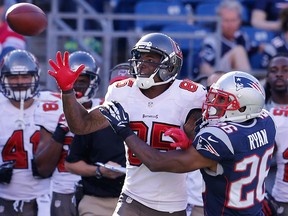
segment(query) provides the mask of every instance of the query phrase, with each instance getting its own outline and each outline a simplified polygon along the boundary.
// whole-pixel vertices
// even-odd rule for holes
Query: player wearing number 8
[[[162,135],[169,128],[183,128],[191,140],[194,136],[194,122],[201,117],[201,108],[205,98],[206,92],[203,86],[188,80],[179,80],[175,78],[181,70],[183,57],[180,49],[176,43],[167,35],[159,33],[152,33],[143,36],[132,49],[132,57],[130,60],[132,70],[130,73],[136,76],[136,79],[132,78],[111,84],[105,97],[106,102],[113,100],[119,101],[123,105],[130,116],[130,123],[132,128],[139,137],[153,148],[160,152],[174,150],[176,147],[170,146],[172,139]],[[113,215],[154,215],[185,216],[187,201],[186,174],[177,174],[165,172],[152,172],[127,148],[127,170],[126,177],[121,195],[116,209]],[[57,53],[57,63],[50,59],[50,64],[54,70],[49,72],[56,79],[59,86],[62,90],[62,97],[65,115],[70,128],[74,133],[83,134],[91,133],[109,125],[108,123],[97,108],[89,112],[85,111],[77,102],[72,90],[71,83],[76,79],[81,67],[75,73],[65,64],[68,54],[66,53],[62,61],[61,53]],[[126,134],[121,134],[123,139],[132,132]]]

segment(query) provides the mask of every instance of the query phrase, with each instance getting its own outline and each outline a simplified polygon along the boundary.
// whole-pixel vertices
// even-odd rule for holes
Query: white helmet
[[[214,84],[210,88],[203,106],[203,110],[205,110],[203,113],[205,119],[209,120],[213,119],[222,122],[228,121],[239,122],[243,122],[249,119],[257,117],[260,113],[263,108],[265,100],[265,93],[263,88],[260,82],[253,76],[247,73],[239,71],[232,71],[224,75]]]

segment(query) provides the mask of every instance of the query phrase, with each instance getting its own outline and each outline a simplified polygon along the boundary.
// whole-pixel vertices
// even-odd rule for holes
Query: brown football
[[[47,26],[47,18],[45,13],[37,6],[33,4],[29,3],[19,3],[12,5],[7,11],[5,16],[8,24],[11,29],[16,32],[22,35],[29,36],[34,36],[39,34],[45,30]]]

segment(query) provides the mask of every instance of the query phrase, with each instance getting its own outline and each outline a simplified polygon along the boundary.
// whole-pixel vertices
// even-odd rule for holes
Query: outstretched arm
[[[204,157],[196,151],[196,149],[192,146],[185,151],[181,150],[174,150],[166,152],[161,152],[156,149],[152,148],[140,139],[135,135],[131,135],[124,140],[126,144],[141,162],[145,164],[151,171],[163,171],[177,173],[183,173],[193,171],[202,168],[209,168],[213,170],[214,166],[216,169],[217,162]]]
[[[109,126],[109,124],[107,120],[102,115],[97,107],[92,110],[89,112],[79,103],[77,101],[73,90],[73,93],[69,93],[69,94],[62,93],[63,108],[65,115],[66,120],[68,124],[70,131],[74,133],[75,134],[81,135],[90,133],[104,128],[108,126]]]
[[[105,119],[101,114],[98,109],[88,112],[81,104],[77,102],[75,94],[73,88],[74,83],[85,67],[84,65],[80,65],[76,71],[71,71],[69,64],[69,53],[65,52],[62,60],[62,54],[58,51],[56,55],[56,62],[50,59],[49,64],[54,69],[47,72],[53,77],[54,77],[62,93],[63,108],[68,125],[71,131],[76,134],[85,134],[90,133],[108,126],[108,123]]]
[[[116,102],[112,102],[111,104],[106,105],[107,109],[102,108],[100,109],[102,113],[107,119],[114,130],[118,135],[122,137],[126,144],[133,153],[152,171],[163,171],[179,173],[187,172],[206,167],[215,170],[217,165],[217,162],[204,157],[199,153],[196,150],[193,146],[189,147],[186,151],[178,150],[165,152],[161,152],[156,149],[151,148],[150,146],[133,133],[129,126],[129,117],[120,104]],[[173,138],[176,137],[170,134],[168,134]],[[179,135],[184,134],[184,132]]]

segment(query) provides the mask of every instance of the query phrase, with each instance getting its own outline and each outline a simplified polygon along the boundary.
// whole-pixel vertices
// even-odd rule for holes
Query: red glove
[[[54,71],[48,70],[48,74],[55,78],[56,80],[58,85],[62,91],[67,91],[73,89],[74,82],[75,82],[79,75],[83,70],[85,67],[85,65],[81,64],[75,72],[70,69],[69,62],[69,54],[67,51],[64,53],[64,57],[62,61],[62,56],[60,51],[58,51],[56,55],[56,59],[57,65],[51,58],[49,61],[50,66],[54,69]]]
[[[171,128],[166,131],[165,131],[164,135],[166,136],[170,136],[174,141],[174,143],[171,143],[170,146],[173,147],[179,147],[184,150],[188,149],[191,146],[192,142],[186,135],[184,131],[179,128]]]

